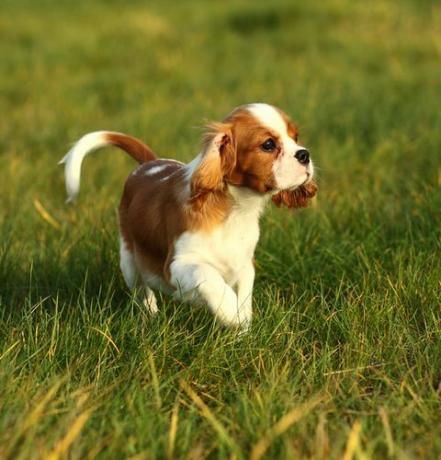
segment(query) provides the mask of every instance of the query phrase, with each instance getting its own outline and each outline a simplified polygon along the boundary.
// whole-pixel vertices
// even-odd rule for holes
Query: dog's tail
[[[65,164],[65,180],[68,197],[67,201],[71,202],[75,200],[79,192],[80,184],[81,165],[84,158],[87,154],[104,146],[111,145],[118,147],[125,151],[139,163],[143,163],[157,159],[156,156],[149,147],[139,140],[133,137],[120,133],[108,131],[96,131],[88,134],[82,137],[62,159],[58,164]]]

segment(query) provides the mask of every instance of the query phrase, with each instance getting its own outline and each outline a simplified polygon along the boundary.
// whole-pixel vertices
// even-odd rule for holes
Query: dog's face
[[[310,198],[315,195],[316,187],[312,181],[313,165],[307,150],[298,143],[297,129],[286,114],[276,108],[266,104],[252,104],[237,108],[221,123],[212,124],[206,139],[201,171],[203,175],[194,175],[204,190],[215,189],[219,190],[226,184],[246,187],[262,194],[271,194],[276,205],[284,204],[289,207],[298,207],[305,206]]]
[[[297,144],[297,130],[286,114],[271,106],[264,104],[254,104],[237,109],[225,121],[231,123],[233,136],[236,147],[236,160],[235,167],[228,179],[233,183],[243,186],[247,186],[261,193],[278,191],[295,188],[305,183],[312,177],[313,169],[309,154],[305,148]]]

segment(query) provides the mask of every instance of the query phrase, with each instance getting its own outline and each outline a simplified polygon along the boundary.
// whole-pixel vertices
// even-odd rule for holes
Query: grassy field
[[[441,5],[434,1],[244,1],[97,1],[1,0],[0,15],[0,459],[171,458],[404,459],[441,458]],[[296,212],[268,208],[262,223],[262,237],[258,247],[254,321],[250,334],[241,338],[215,324],[208,312],[161,299],[159,316],[151,320],[126,290],[118,267],[116,209],[124,180],[135,164],[116,150],[108,149],[85,160],[82,189],[77,205],[66,205],[62,169],[56,163],[79,136],[95,129],[112,129],[137,135],[164,156],[188,160],[198,152],[202,124],[209,119],[220,119],[236,105],[260,100],[280,106],[299,123],[302,143],[310,149],[318,167],[319,195],[315,207]]]

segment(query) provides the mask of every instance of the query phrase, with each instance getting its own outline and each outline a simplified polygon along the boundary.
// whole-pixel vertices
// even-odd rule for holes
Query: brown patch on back
[[[182,233],[186,230],[186,220],[182,205],[182,189],[185,184],[184,171],[184,165],[164,160],[158,160],[142,167],[129,176],[126,182],[119,209],[119,213],[121,233],[128,247],[134,254],[138,262],[148,271],[162,278],[168,279],[165,264],[174,241]],[[151,176],[143,174],[152,166],[167,166],[164,170]],[[166,180],[161,180],[168,176]]]

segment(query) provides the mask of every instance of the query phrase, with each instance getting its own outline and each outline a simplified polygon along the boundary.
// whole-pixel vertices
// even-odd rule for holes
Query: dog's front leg
[[[219,320],[226,325],[240,327],[245,330],[248,328],[250,318],[239,308],[237,295],[231,287],[227,285],[219,272],[211,266],[207,264],[189,264],[178,261],[174,261],[170,266],[171,282],[176,288],[181,296],[185,298],[189,295],[196,294],[204,300],[210,309]]]
[[[238,305],[241,312],[242,317],[247,318],[247,323],[250,324],[252,315],[252,296],[255,274],[255,269],[251,260],[243,269],[240,273],[237,283],[237,287]]]

